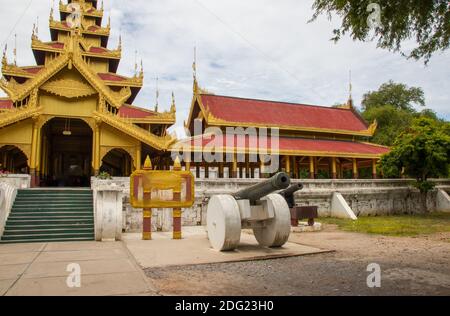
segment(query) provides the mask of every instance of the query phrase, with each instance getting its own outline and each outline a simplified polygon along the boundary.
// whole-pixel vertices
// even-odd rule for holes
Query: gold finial
[[[353,88],[352,83],[352,72],[350,69],[349,74],[349,98],[347,103],[347,107],[351,109],[353,108],[353,103],[352,92]]]
[[[17,34],[15,34],[15,46],[13,51],[14,57],[14,65],[17,66]]]
[[[144,163],[144,168],[142,169],[147,170],[151,170],[153,169],[151,160],[149,156],[147,154],[147,156]]]
[[[2,65],[3,67],[7,65],[7,44],[6,44],[3,52],[2,63]]]
[[[32,36],[31,38],[34,39],[38,38],[37,37],[35,31],[36,25],[37,24],[33,23]]]
[[[171,113],[176,113],[176,105],[174,92],[172,92],[172,100],[171,109]]]
[[[193,67],[193,88],[194,94],[196,94],[198,90],[197,73],[197,55],[196,46],[194,46],[194,56]]]
[[[181,164],[179,156],[177,156],[174,162],[174,170],[177,171],[181,170]]]
[[[122,49],[122,36],[120,33],[119,38],[118,50],[121,51]]]
[[[101,2],[101,11],[104,11],[104,4],[103,0]]]
[[[156,81],[156,99],[155,112],[158,112],[159,104],[159,79],[157,76]]]
[[[110,28],[111,24],[111,15],[110,17],[109,15],[108,20],[107,28]]]
[[[143,61],[141,58],[141,63],[140,68],[141,66],[139,77],[142,78],[144,77],[144,72]]]
[[[134,77],[137,77],[137,55],[138,53],[136,49],[135,51],[135,62],[134,73]]]

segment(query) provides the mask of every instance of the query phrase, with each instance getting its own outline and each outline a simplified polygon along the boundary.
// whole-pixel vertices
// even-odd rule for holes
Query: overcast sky
[[[360,104],[363,94],[376,89],[383,83],[392,80],[424,88],[428,107],[436,111],[442,117],[450,119],[449,52],[435,54],[427,67],[420,61],[407,60],[399,55],[377,48],[374,43],[354,42],[347,38],[336,44],[330,41],[333,27],[340,20],[328,21],[324,16],[313,23],[307,23],[313,13],[311,7],[314,0],[196,0],[104,0],[106,17],[111,15],[112,34],[108,47],[116,49],[119,33],[123,38],[123,57],[119,69],[120,74],[131,76],[134,71],[135,51],[138,50],[138,61],[143,58],[145,71],[145,86],[134,104],[153,109],[155,102],[156,77],[159,77],[160,110],[170,109],[170,93],[175,92],[178,111],[178,127],[187,118],[192,96],[192,76],[193,46],[197,47],[198,78],[201,86],[217,94],[295,102],[328,106],[345,102],[348,96],[349,69],[353,74],[353,93],[356,104]],[[0,0],[0,44],[7,42],[9,47],[9,60],[12,60],[12,48],[14,44],[14,33],[18,33],[18,62],[20,66],[34,65],[34,60],[30,47],[32,26],[39,15],[39,37],[45,41],[49,41],[48,20],[52,0]],[[55,13],[59,2],[55,1]]]

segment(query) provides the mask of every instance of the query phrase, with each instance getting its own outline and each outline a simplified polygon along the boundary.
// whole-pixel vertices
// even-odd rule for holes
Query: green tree
[[[450,13],[448,0],[339,0],[315,0],[313,7],[315,11],[312,21],[320,15],[325,14],[331,19],[334,14],[342,18],[341,26],[333,31],[335,36],[331,39],[337,42],[348,32],[354,40],[364,41],[371,40],[377,40],[377,46],[395,52],[401,52],[402,44],[414,38],[418,45],[409,53],[402,52],[406,57],[418,60],[423,58],[427,64],[434,52],[447,50],[450,45]],[[374,17],[379,18],[375,26],[367,21]],[[373,3],[380,6],[374,8]]]
[[[415,112],[414,106],[425,106],[425,97],[422,88],[416,87],[408,87],[406,84],[396,83],[391,80],[388,82],[381,85],[378,91],[372,91],[364,94],[362,103],[363,111],[382,106],[389,105],[399,110],[403,110],[411,112]]]
[[[409,128],[397,138],[390,153],[383,156],[380,163],[380,167],[385,177],[390,178],[399,177],[402,172],[407,176],[416,179],[416,187],[422,192],[424,208],[426,204],[426,193],[433,188],[433,184],[428,180],[433,177],[446,177],[449,175],[450,155],[450,124],[447,122],[438,122],[430,118],[422,117],[414,120],[411,128]]]
[[[406,128],[410,126],[413,120],[419,113],[415,110],[415,106],[425,106],[425,98],[423,90],[417,87],[409,87],[404,84],[396,83],[390,81],[380,86],[379,90],[369,92],[364,95],[362,103],[362,115],[365,120],[369,122],[378,121],[378,129],[372,140],[374,142],[382,145],[391,146],[398,135],[402,133]],[[425,116],[437,118],[433,111],[425,109],[423,112]]]

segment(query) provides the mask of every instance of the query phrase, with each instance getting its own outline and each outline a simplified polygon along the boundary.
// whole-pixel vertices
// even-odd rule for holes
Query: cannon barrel
[[[276,191],[285,189],[289,187],[290,183],[290,178],[285,172],[280,172],[271,178],[265,181],[233,194],[233,197],[237,200],[249,200],[253,203],[270,194]]]
[[[294,194],[298,191],[302,190],[303,188],[303,184],[299,183],[295,184],[293,184],[288,188],[285,190],[280,192],[279,194],[284,197],[290,208],[296,207],[295,206],[295,201]]]

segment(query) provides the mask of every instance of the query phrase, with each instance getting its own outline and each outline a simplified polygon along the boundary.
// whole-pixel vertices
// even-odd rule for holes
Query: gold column
[[[237,159],[237,154],[235,154],[237,153],[233,154],[232,170],[231,174],[231,178],[236,178],[238,177],[237,170],[238,166]]]
[[[95,145],[94,156],[94,171],[95,175],[98,175],[99,174],[100,164],[101,164],[100,159],[100,142],[101,126],[100,122],[98,122],[95,127],[95,137],[94,141]]]
[[[30,168],[31,182],[31,186],[36,188],[37,184],[36,177],[37,157],[37,153],[38,137],[39,131],[38,122],[35,120],[33,127],[31,151]]]
[[[372,175],[373,179],[377,179],[377,161],[378,160],[374,159],[372,161]]]
[[[332,177],[333,179],[337,179],[337,168],[336,157],[333,157],[332,160]]]
[[[358,169],[357,160],[355,157],[353,160],[353,177],[354,179],[358,179],[359,175],[358,174]]]
[[[310,157],[310,179],[314,179],[315,177],[315,168],[314,157]]]
[[[291,175],[291,157],[289,156],[285,156],[285,166],[286,172],[290,177]]]
[[[136,168],[137,170],[141,170],[142,166],[141,161],[141,143],[139,143],[139,145],[136,150]]]

